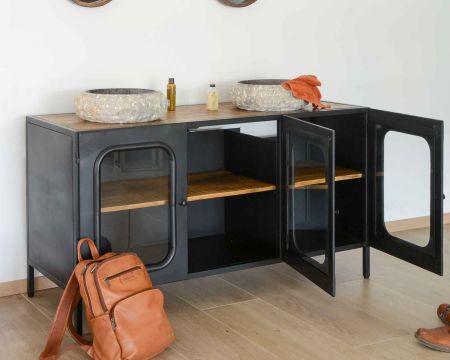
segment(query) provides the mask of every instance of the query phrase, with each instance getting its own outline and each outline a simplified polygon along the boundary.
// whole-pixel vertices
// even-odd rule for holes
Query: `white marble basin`
[[[249,80],[241,81],[233,85],[231,91],[231,101],[239,108],[251,111],[292,111],[301,109],[305,107],[307,103],[305,101],[295,98],[290,91],[284,89],[281,85],[285,80],[273,79],[264,79],[262,80]]]
[[[75,100],[76,114],[81,118],[88,121],[106,123],[131,123],[151,121],[159,119],[167,112],[168,103],[166,98],[162,92],[145,89],[117,88],[115,89],[101,89],[91,90],[81,93]]]

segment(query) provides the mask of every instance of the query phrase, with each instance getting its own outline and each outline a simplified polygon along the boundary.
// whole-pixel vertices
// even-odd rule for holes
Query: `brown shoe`
[[[441,327],[433,329],[418,329],[415,335],[416,339],[422,344],[432,349],[444,352],[450,353],[450,327],[446,325],[446,326]]]
[[[444,324],[449,325],[450,325],[450,304],[440,304],[437,310],[437,314],[439,318]]]

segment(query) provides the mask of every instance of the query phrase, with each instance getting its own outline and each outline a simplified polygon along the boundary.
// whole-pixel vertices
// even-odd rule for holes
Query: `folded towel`
[[[323,104],[320,100],[322,96],[318,88],[321,84],[317,77],[313,75],[303,75],[291,80],[282,83],[282,87],[287,90],[291,91],[294,97],[301,99],[313,104],[314,107],[318,107],[322,109],[326,108],[330,108],[330,105]]]

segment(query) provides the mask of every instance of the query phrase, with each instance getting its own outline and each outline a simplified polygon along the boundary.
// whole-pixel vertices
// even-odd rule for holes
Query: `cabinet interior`
[[[311,122],[335,131],[335,156],[336,174],[339,174],[339,168],[350,169],[354,172],[355,176],[351,181],[339,181],[335,183],[335,241],[336,251],[340,251],[362,246],[364,242],[366,227],[365,221],[366,201],[365,195],[366,191],[366,118],[366,114],[354,114],[350,115],[341,115],[330,117],[312,118]]]
[[[187,141],[188,223],[188,272],[194,273],[246,263],[267,260],[279,257],[278,225],[279,221],[277,183],[277,137],[260,137],[241,133],[239,128],[189,132]],[[162,261],[169,250],[169,236],[170,218],[169,214],[170,184],[169,159],[162,149],[155,149],[122,151],[108,155],[102,164],[101,189],[102,244],[104,248],[116,251],[136,251],[148,265]],[[356,221],[363,221],[365,181],[360,181],[365,172],[364,156],[365,122],[360,116],[353,115],[329,119],[316,118],[313,122],[336,130],[336,207],[340,210],[336,220],[336,245],[338,249],[361,244],[364,238],[359,226],[351,226]],[[297,230],[303,239],[302,246],[306,253],[321,253],[325,247],[325,237],[319,234],[325,230],[323,215],[320,208],[327,190],[324,165],[312,158],[307,158],[295,172],[294,188],[303,194],[303,211],[302,226]],[[349,151],[353,156],[346,156]]]
[[[274,258],[278,257],[277,234],[277,204],[276,185],[276,138],[262,138],[240,133],[238,129],[225,130],[218,129],[212,130],[188,133],[188,173],[190,178],[203,174],[222,174],[216,178],[224,196],[205,196],[202,200],[189,203],[188,210],[188,272],[194,273],[228,266]],[[227,180],[240,179],[237,184]],[[189,194],[193,191],[189,187]]]

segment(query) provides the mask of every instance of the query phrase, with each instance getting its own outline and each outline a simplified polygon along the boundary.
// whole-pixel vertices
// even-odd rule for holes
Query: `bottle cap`
[[[174,84],[175,80],[174,82],[174,78],[169,78],[169,84]]]
[[[210,84],[210,87],[216,87],[216,85],[214,84]]]

